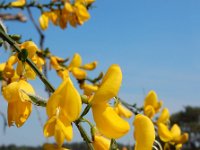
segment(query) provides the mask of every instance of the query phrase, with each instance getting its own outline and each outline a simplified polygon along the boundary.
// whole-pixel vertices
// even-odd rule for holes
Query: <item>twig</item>
[[[2,116],[4,122],[4,126],[3,129],[4,133],[5,133],[7,125],[7,120],[4,113],[0,111],[0,115]]]
[[[51,92],[54,92],[55,90],[54,88],[49,82],[46,78],[40,71],[32,61],[28,58],[27,57],[26,61],[28,64],[34,71],[40,79],[47,87]],[[4,32],[1,28],[0,30],[0,34],[1,38],[5,40],[7,42],[19,53],[21,51],[19,47],[16,45],[14,40],[12,39],[5,33]]]
[[[14,14],[8,13],[2,13],[1,12],[0,17],[2,20],[11,21],[15,21],[26,22],[27,20],[27,18],[21,13]]]
[[[44,50],[42,49],[44,49],[43,44],[44,46],[44,41],[45,37],[41,30],[35,21],[31,11],[29,7],[27,7],[27,11],[32,23],[33,23],[34,26],[40,36],[40,43],[39,41],[40,45],[40,49]]]

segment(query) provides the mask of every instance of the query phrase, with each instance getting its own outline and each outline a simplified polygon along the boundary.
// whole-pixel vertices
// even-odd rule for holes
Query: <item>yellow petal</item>
[[[95,150],[109,150],[110,146],[110,140],[108,140],[108,139],[104,137],[99,135],[95,135],[94,138],[93,145]]]
[[[120,88],[122,80],[122,73],[120,67],[118,65],[114,64],[115,65],[111,65],[106,73],[98,90],[95,94],[93,99],[92,102],[94,104],[106,103],[107,102],[112,98],[116,96]]]
[[[15,123],[17,127],[21,127],[25,122],[28,118],[32,110],[32,106],[30,102],[29,103],[30,99],[25,93],[21,91],[24,91],[31,94],[34,94],[34,90],[30,84],[23,80],[18,81],[20,82],[13,82],[7,86],[3,88],[3,94],[4,98],[8,101],[8,123],[10,127],[13,123]]]
[[[57,72],[58,76],[59,76],[64,80],[69,77],[69,73],[67,69],[63,70],[60,70]]]
[[[75,76],[73,77],[77,77],[75,78],[81,80],[86,78],[87,76],[87,72],[83,70],[78,68],[79,67],[74,67],[72,70],[72,74]]]
[[[86,64],[85,64],[79,68],[81,68],[87,70],[94,70],[95,69],[97,65],[97,61],[94,61],[94,62]]]
[[[12,65],[6,64],[4,70],[3,71],[3,75],[7,78],[12,78],[14,76],[15,72],[15,71]]]
[[[26,4],[26,0],[17,0],[13,2],[12,1],[10,5],[13,7],[21,7],[25,5]]]
[[[168,142],[172,140],[173,138],[173,137],[172,133],[171,133],[166,125],[162,123],[159,123],[158,126],[158,134],[160,138],[163,142]]]
[[[5,99],[9,102],[18,101],[30,101],[30,98],[22,91],[24,91],[30,94],[35,94],[34,90],[31,85],[27,82],[23,80],[21,80],[17,82],[13,82],[8,85],[7,86],[3,88],[3,95]]]
[[[69,13],[73,13],[74,10],[72,6],[69,2],[66,2],[64,6],[64,10]]]
[[[59,15],[60,12],[56,10],[52,11],[49,13],[49,18],[52,22],[54,25],[58,25],[58,21]]]
[[[164,124],[168,122],[170,117],[169,110],[166,108],[164,108],[161,113],[161,114],[158,119],[157,122],[158,123],[164,123]]]
[[[75,53],[70,63],[68,69],[69,67],[69,70],[74,67],[80,67],[82,63],[82,60],[81,56],[77,53]]]
[[[144,107],[144,114],[150,118],[154,118],[153,117],[155,114],[155,109],[150,105],[146,105],[148,106]]]
[[[46,106],[47,113],[49,117],[55,115],[58,107],[59,108],[60,108],[67,118],[69,122],[71,122],[75,121],[79,117],[81,109],[81,100],[80,96],[78,92],[74,86],[70,78],[68,78],[64,80],[63,81],[53,94],[52,94],[47,103],[47,108]]]
[[[76,15],[80,23],[81,24],[86,21],[90,18],[90,15],[87,10],[86,7],[79,3],[75,3],[76,11]]]
[[[57,123],[57,124],[61,130],[64,135],[64,136],[67,141],[71,141],[73,137],[73,131],[71,123],[67,122],[66,120],[60,121],[58,118]],[[64,124],[63,122],[65,121],[67,123]]]
[[[162,102],[160,101],[159,103],[158,100],[157,95],[153,90],[149,92],[145,99],[144,103],[144,107],[149,106],[147,105],[151,105],[155,110],[155,113],[157,113],[161,107],[162,106]]]
[[[49,22],[48,13],[46,12],[47,13],[42,13],[42,14],[39,18],[39,20],[40,26],[42,30],[46,30],[48,27]]]
[[[15,64],[16,63],[18,59],[16,55],[11,55],[13,56],[10,56],[7,62],[7,65],[11,66]]]
[[[117,112],[118,115],[125,118],[130,118],[133,114],[130,110],[125,107],[120,103],[118,103],[116,107],[117,107],[118,111]]]
[[[26,121],[30,115],[30,114],[32,111],[32,104],[29,102],[27,102],[17,101],[15,105],[16,109],[16,114],[15,123],[17,127],[21,127]]]
[[[176,150],[181,150],[182,146],[182,144],[179,144],[175,145]]]
[[[58,123],[57,125],[56,123],[55,128],[54,137],[56,142],[59,147],[61,147],[63,145],[65,137]]]
[[[80,88],[84,90],[84,94],[89,96],[94,92],[98,90],[98,86],[85,83],[84,83],[80,85]]]
[[[151,150],[155,139],[155,133],[154,126],[151,120],[147,117],[141,114],[137,114],[133,123],[135,129],[134,133],[134,137],[136,142],[135,146],[135,150]]]
[[[30,102],[31,101],[28,95],[26,94],[30,94],[34,95],[35,93],[35,92],[32,86],[27,82],[23,80],[20,80],[18,84],[19,84],[19,89],[18,90],[20,99],[22,102],[29,101]],[[27,93],[22,92],[24,91]]]
[[[44,126],[43,133],[45,137],[50,137],[54,135],[55,129],[56,120],[56,116],[52,116],[45,124]]]
[[[180,136],[173,139],[172,141],[176,143],[177,144],[183,144],[188,141],[189,137],[188,133],[185,133],[181,135]]]
[[[119,138],[123,136],[129,131],[130,127],[127,121],[124,120],[119,116],[117,114],[112,107],[111,107],[107,104],[103,104],[99,105],[92,105],[92,109],[94,120],[99,131],[104,135],[109,138],[115,138],[113,139]]]
[[[10,102],[12,103],[8,103],[7,115],[8,121],[8,125],[9,127],[13,125],[15,122],[16,114],[15,116],[16,112],[16,109],[15,102]]]
[[[8,102],[10,102],[8,103],[20,100],[18,89],[19,89],[19,85],[18,82],[13,82],[11,83],[5,87],[3,89],[3,93],[2,93],[4,97],[7,101]]]
[[[50,63],[52,67],[56,70],[58,70],[62,68],[58,62],[57,57],[53,56],[51,56],[50,59]]]
[[[176,124],[174,124],[171,129],[171,131],[173,138],[176,138],[180,136],[181,135],[181,131],[180,127]]]
[[[28,64],[24,63],[24,64],[20,61],[19,63],[18,61],[16,72],[17,70],[17,73],[20,77],[22,75],[27,78],[30,79],[34,80],[36,78],[36,74],[33,70]]]
[[[0,66],[0,71],[1,73],[4,69],[6,65],[6,63],[1,63]]]

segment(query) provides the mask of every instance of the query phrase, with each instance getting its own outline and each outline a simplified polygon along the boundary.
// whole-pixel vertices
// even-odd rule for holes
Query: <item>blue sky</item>
[[[135,103],[142,105],[145,94],[152,89],[157,92],[159,99],[163,100],[165,106],[169,108],[170,112],[175,112],[181,110],[185,105],[199,106],[200,90],[200,5],[200,1],[176,0],[177,1],[167,0],[163,1],[159,0],[150,1],[146,0],[135,1],[131,0],[123,1],[114,1],[100,0],[95,3],[95,8],[90,11],[91,19],[82,26],[76,29],[68,27],[65,31],[51,25],[44,33],[46,34],[45,46],[50,48],[51,52],[60,56],[72,57],[75,52],[80,53],[85,63],[97,60],[99,64],[95,72],[88,75],[95,76],[101,71],[106,71],[110,64],[116,63],[120,65],[123,72],[123,83],[119,95],[129,103]],[[0,145],[14,143],[18,145],[26,144],[29,145],[37,145],[42,144],[45,140],[42,136],[40,124],[38,123],[36,110],[34,110],[30,118],[22,128],[18,129],[15,127],[8,128],[5,135],[0,131]],[[24,24],[16,22],[5,22],[9,29],[9,33],[15,33],[22,34],[24,40],[32,38],[38,44],[39,38],[33,27],[31,23]],[[38,94],[46,97],[40,80],[32,82]],[[50,72],[50,80],[56,88],[60,82],[54,72]],[[118,141],[126,143],[131,142],[133,130],[130,134]],[[0,109],[6,111],[6,104],[1,96]],[[44,122],[45,120],[45,110],[39,109]],[[75,131],[75,136],[74,141],[81,140],[77,131]],[[1,58],[7,56],[2,49],[0,53]],[[37,19],[39,15],[38,11],[34,9],[34,15]],[[0,125],[1,130],[2,124]]]

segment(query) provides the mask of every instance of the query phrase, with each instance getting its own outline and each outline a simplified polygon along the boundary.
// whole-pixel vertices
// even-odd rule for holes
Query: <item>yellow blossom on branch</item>
[[[93,145],[95,149],[96,150],[109,150],[110,146],[110,140],[100,135],[94,135],[94,138]]]
[[[115,108],[114,108],[118,115],[125,118],[129,118],[132,117],[133,113],[128,109],[121,104],[121,102],[118,102],[115,106]]]
[[[23,80],[21,80],[19,81],[13,82],[3,88],[3,95],[6,100],[7,100],[8,104],[8,125],[10,126],[14,124],[12,123],[15,123],[17,127],[21,127],[25,122],[28,118],[32,110],[32,104],[31,104],[29,96],[24,93],[23,91],[25,91],[30,94],[35,94],[34,90],[31,85],[27,82]]]
[[[133,124],[135,129],[134,130],[134,137],[136,142],[135,145],[135,150],[151,150],[155,139],[155,133],[154,126],[151,120],[147,117],[141,114],[137,114],[135,118]]]
[[[92,70],[96,68],[97,64],[97,62],[96,61],[83,65],[82,64],[82,60],[81,56],[77,53],[75,53],[68,67],[68,69],[71,73],[72,71],[73,76],[78,79],[81,80],[81,79],[85,79],[87,75],[87,72],[84,70]]]
[[[44,127],[44,136],[47,137],[54,136],[55,139],[59,147],[61,147],[65,138],[68,142],[72,139],[73,135],[72,127],[71,123],[76,120],[77,120],[80,114],[81,108],[81,100],[80,96],[78,92],[73,85],[69,77],[65,78],[55,92],[52,94],[47,103],[46,112],[47,110],[48,120]]]
[[[96,123],[96,125],[99,131],[104,135],[109,138],[119,138],[126,134],[129,131],[130,127],[127,121],[126,121],[119,116],[116,112],[113,107],[111,107],[108,103],[112,98],[116,96],[118,92],[121,85],[122,77],[122,73],[120,67],[117,65],[111,65],[104,77],[100,86],[96,93],[94,95],[93,99],[91,100],[93,116]]]
[[[150,118],[152,118],[160,109],[162,105],[162,101],[158,101],[157,95],[154,91],[150,91],[146,97],[144,101],[144,114]]]
[[[13,7],[21,7],[25,5],[26,4],[26,0],[17,0],[13,2],[12,1],[10,5]]]
[[[158,134],[160,138],[163,142],[169,142],[173,144],[174,143],[180,145],[177,147],[181,148],[183,143],[187,142],[189,137],[188,138],[188,133],[185,133],[181,134],[181,130],[179,126],[176,124],[175,123],[169,131],[168,126],[164,125],[166,124],[160,123],[158,125]]]

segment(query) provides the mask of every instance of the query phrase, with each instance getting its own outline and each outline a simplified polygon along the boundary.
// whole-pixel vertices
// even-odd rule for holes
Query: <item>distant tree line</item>
[[[26,146],[22,146],[10,145],[6,146],[2,145],[4,146],[0,146],[0,150],[43,150],[41,146],[36,147]],[[88,147],[87,146],[84,142],[81,142],[77,143],[65,144],[64,146],[70,149],[71,150],[88,150]],[[118,146],[120,150],[124,148],[122,147],[126,147],[127,149],[125,150],[131,150],[134,148],[131,146],[124,145],[122,144],[118,144]]]
[[[183,150],[200,150],[200,107],[196,107],[186,106],[183,111],[180,111],[171,115],[171,119],[172,124],[177,123],[181,128],[183,132],[188,132],[189,134],[189,141],[185,144],[184,145]],[[10,145],[6,146],[2,145],[1,147],[0,145],[0,150],[42,150],[42,148],[41,146],[37,147],[25,146],[20,146]],[[88,150],[87,145],[83,142],[79,142],[81,143],[75,143],[65,144],[65,148],[66,147],[72,150]],[[118,148],[121,150],[124,148],[124,149],[129,150],[133,150],[133,146],[128,145],[118,144]]]

